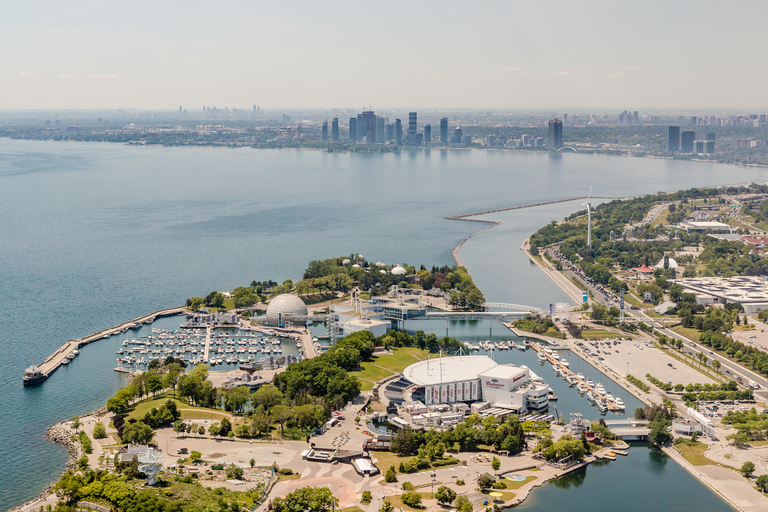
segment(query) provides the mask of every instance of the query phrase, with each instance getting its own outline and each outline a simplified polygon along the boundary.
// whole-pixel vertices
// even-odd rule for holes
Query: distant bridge
[[[523,311],[533,313],[544,314],[545,312],[543,309],[536,307],[529,306],[517,304],[506,303],[488,302],[483,303],[483,307],[488,308],[508,309],[509,310]]]
[[[558,149],[557,148],[557,152],[566,152],[564,151],[571,152],[577,152],[579,151],[575,148],[570,146],[564,146]]]

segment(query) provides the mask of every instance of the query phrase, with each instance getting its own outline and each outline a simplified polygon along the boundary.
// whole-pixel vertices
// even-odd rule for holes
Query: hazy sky
[[[283,107],[522,108],[759,108],[767,105],[768,2],[764,0],[652,0],[398,1],[215,1],[5,0],[0,3],[0,109],[103,108],[197,109],[206,106],[279,108]]]

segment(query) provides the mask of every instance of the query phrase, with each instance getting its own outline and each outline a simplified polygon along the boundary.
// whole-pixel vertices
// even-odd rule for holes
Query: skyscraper
[[[424,144],[428,146],[431,142],[431,124],[426,124],[424,128]]]
[[[456,127],[454,131],[454,135],[451,141],[451,143],[457,144],[461,144],[462,140],[463,133],[461,127],[459,126],[457,127]]]
[[[417,122],[417,112],[409,112],[409,121],[407,139],[407,143],[412,144],[416,144]]]
[[[550,147],[554,149],[558,149],[563,147],[562,122],[558,119],[554,119],[549,122],[549,139]]]
[[[715,132],[710,132],[706,134],[705,141],[704,152],[707,154],[715,154]]]
[[[358,115],[358,135],[361,140],[364,135],[367,144],[373,144],[376,140],[376,116],[373,111],[364,111],[362,114]]]
[[[695,131],[691,130],[681,132],[680,153],[693,153],[694,147]]]
[[[402,138],[403,134],[402,123],[400,119],[396,119],[395,124],[395,140],[397,145],[402,145]]]
[[[444,144],[448,144],[448,119],[446,118],[442,118],[440,122],[440,142]]]
[[[321,140],[323,141],[327,141],[328,139],[328,121],[326,120],[322,123],[321,134]]]
[[[331,135],[331,137],[333,142],[338,142],[339,140],[339,123],[338,116],[335,116],[332,122]]]
[[[678,152],[680,149],[680,130],[679,126],[668,126],[668,133],[667,152]]]
[[[376,143],[386,143],[386,121],[384,117],[378,116],[376,118]]]
[[[357,139],[357,119],[356,117],[352,117],[349,121],[349,138],[351,143],[354,143]]]

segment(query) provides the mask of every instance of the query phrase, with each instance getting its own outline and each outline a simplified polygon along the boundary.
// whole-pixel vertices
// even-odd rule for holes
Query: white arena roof
[[[503,365],[498,365],[480,373],[483,377],[490,378],[513,380],[528,372],[527,368],[516,367]]]
[[[403,372],[404,378],[417,385],[430,385],[474,379],[499,365],[488,356],[477,355],[473,356],[462,356],[435,358],[415,363],[407,367]]]

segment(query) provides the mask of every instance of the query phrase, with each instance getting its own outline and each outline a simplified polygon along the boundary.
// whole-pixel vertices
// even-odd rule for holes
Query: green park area
[[[137,403],[126,411],[128,419],[142,420],[152,409],[159,408],[163,405],[170,399],[175,403],[177,408],[181,415],[180,419],[210,419],[219,420],[230,417],[230,415],[208,408],[195,406],[179,400],[175,398],[172,392],[159,394],[152,398],[143,400]]]
[[[361,390],[365,391],[373,389],[374,383],[378,381],[402,371],[408,366],[418,361],[426,359],[428,352],[419,348],[411,347],[399,347],[394,349],[392,354],[373,356],[372,361],[362,362],[360,363],[361,370],[349,372],[352,375],[357,377],[361,382]]]
[[[707,449],[709,445],[688,439],[680,438],[674,444],[675,447],[686,460],[694,466],[717,465],[716,463],[704,455],[704,453]]]
[[[598,329],[595,328],[591,329],[585,329],[581,331],[581,338],[584,339],[594,339],[592,338],[607,339],[622,338],[631,337],[624,333],[619,333],[603,329]]]

